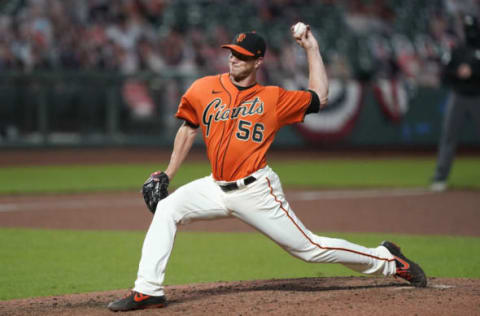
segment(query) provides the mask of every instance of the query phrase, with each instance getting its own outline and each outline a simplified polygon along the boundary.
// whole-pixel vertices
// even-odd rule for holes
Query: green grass
[[[126,289],[132,286],[135,280],[144,232],[41,230],[0,228],[0,300],[117,289]],[[312,264],[293,258],[264,236],[257,233],[189,233],[183,232],[178,234],[167,272],[166,284],[183,284],[187,283],[258,279],[341,276],[360,275],[338,264]],[[343,238],[372,248],[384,239],[393,240],[400,243],[406,255],[413,258],[422,265],[428,275],[434,277],[455,277],[480,278],[480,257],[471,255],[480,252],[480,238],[435,236],[414,236],[383,234],[346,234],[320,233],[320,235]]]
[[[272,162],[271,166],[280,176],[284,187],[310,187],[314,188],[329,187],[349,187],[353,188],[372,187],[425,187],[432,176],[435,163],[434,159],[420,158],[409,158],[407,159],[380,159],[376,160],[360,159],[351,160],[347,159]],[[165,168],[165,165],[151,164],[117,164],[113,165],[17,167],[0,168],[0,194],[43,193],[57,193],[99,191],[128,190],[139,189],[144,180],[152,171]],[[459,189],[480,189],[480,158],[473,157],[469,158],[462,157],[456,159],[449,182],[451,187]],[[171,187],[177,187],[199,177],[210,174],[209,165],[202,163],[187,163],[182,166]]]
[[[66,166],[43,166],[0,168],[0,194],[39,193],[59,193],[78,192],[101,191],[115,191],[122,190],[139,189],[149,174],[163,166],[143,164],[115,164],[103,165],[84,166],[80,165]],[[183,166],[180,178],[180,181],[187,182],[186,177],[193,179],[208,174],[208,166],[204,164],[198,164],[193,163]]]

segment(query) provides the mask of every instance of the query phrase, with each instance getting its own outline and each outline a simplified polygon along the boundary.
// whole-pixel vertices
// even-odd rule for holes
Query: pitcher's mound
[[[167,286],[166,291],[169,302],[168,308],[138,311],[134,315],[349,315],[472,315],[480,313],[480,280],[464,279],[429,278],[428,288],[413,288],[407,283],[390,278],[356,277],[336,277],[334,278],[313,278],[204,283],[189,285]],[[125,295],[129,290],[111,291],[40,298],[15,300],[0,302],[0,315],[113,315],[106,307],[109,302]]]

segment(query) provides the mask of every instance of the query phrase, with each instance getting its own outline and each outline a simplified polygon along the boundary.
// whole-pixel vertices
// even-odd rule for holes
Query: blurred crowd
[[[86,70],[117,71],[127,75],[145,71],[160,73],[171,70],[195,74],[210,74],[226,71],[226,53],[220,45],[231,41],[235,33],[246,30],[256,30],[267,38],[268,48],[263,75],[276,82],[297,76],[299,67],[307,67],[303,55],[289,36],[289,26],[300,20],[310,24],[318,37],[330,75],[334,77],[367,80],[377,76],[402,76],[421,85],[437,85],[441,58],[462,37],[458,21],[463,13],[480,14],[480,0],[410,0],[406,1],[384,0],[248,0],[240,2],[232,0],[83,0],[6,0],[0,8],[0,71],[11,70],[28,72],[38,70]]]

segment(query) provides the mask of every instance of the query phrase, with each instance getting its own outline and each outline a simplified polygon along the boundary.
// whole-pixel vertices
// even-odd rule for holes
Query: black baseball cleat
[[[166,296],[152,296],[143,294],[135,291],[131,291],[130,293],[123,298],[113,302],[109,303],[107,307],[112,311],[116,312],[119,311],[126,311],[144,309],[157,308],[161,308],[167,305]]]
[[[427,283],[427,279],[425,274],[419,265],[405,257],[402,253],[399,247],[395,244],[391,242],[387,241],[382,241],[381,245],[387,248],[391,254],[395,257],[396,267],[396,274],[394,275],[409,281],[414,287],[426,287]]]

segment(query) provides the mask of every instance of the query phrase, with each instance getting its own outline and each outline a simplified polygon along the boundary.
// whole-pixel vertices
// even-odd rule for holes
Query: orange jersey
[[[216,180],[231,181],[241,179],[266,166],[266,153],[274,139],[276,133],[282,126],[303,121],[305,113],[310,104],[312,96],[309,91],[289,91],[276,86],[264,86],[257,84],[245,90],[239,90],[231,81],[228,73],[204,77],[194,82],[182,97],[176,116],[202,128],[203,136],[205,142],[213,176]]]

